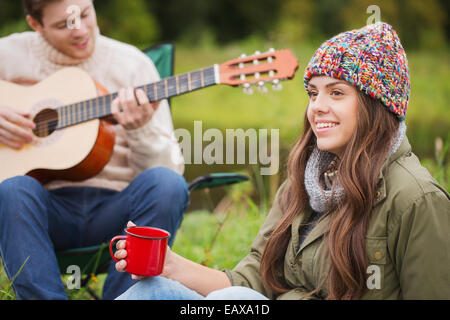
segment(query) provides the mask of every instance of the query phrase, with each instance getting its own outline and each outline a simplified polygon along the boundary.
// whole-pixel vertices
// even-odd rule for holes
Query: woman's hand
[[[131,130],[139,128],[143,126],[149,122],[153,116],[159,105],[159,101],[155,103],[150,103],[148,97],[142,89],[127,88],[123,88],[119,90],[117,98],[113,100],[111,107],[111,111],[114,117],[120,125],[121,124],[126,130]]]
[[[116,263],[115,267],[117,271],[122,272],[126,272],[126,270],[127,264],[125,259],[127,256],[126,246],[126,242],[125,240],[121,240],[117,242],[116,246],[117,250],[114,254],[115,258],[119,259],[120,261]],[[138,279],[140,280],[144,278],[144,277],[139,276],[135,275],[131,275],[133,280],[134,279]],[[130,220],[127,224],[127,228],[132,227],[136,225],[132,222]]]
[[[34,136],[31,130],[35,128],[34,122],[28,118],[30,114],[19,113],[11,109],[3,107],[0,107],[0,142],[4,144],[9,147],[16,149],[21,149],[25,143],[29,143],[33,141]]]
[[[126,242],[125,240],[121,240],[117,242],[116,246],[117,250],[114,254],[115,258],[119,259],[120,261],[116,263],[115,267],[117,271],[122,272],[126,272],[126,268],[127,264],[125,259],[127,256],[126,246]],[[171,252],[172,252],[168,246],[167,247],[164,269],[163,270],[162,276],[167,276],[167,273],[165,273],[166,266],[169,260],[170,260]],[[131,274],[132,279],[136,279],[141,280],[145,278],[145,277],[135,275]],[[127,225],[128,228],[136,225],[133,222],[129,221]]]
[[[225,272],[207,267],[194,262],[179,255],[174,252],[167,246],[166,258],[165,259],[163,271],[161,276],[175,280],[205,296],[211,292],[220,289],[231,286],[231,282]],[[126,266],[126,260],[120,260],[126,258],[127,254],[125,246],[126,246],[125,240],[119,240],[116,245],[117,249],[115,257],[121,261],[116,263],[116,270],[120,272],[125,272]],[[144,279],[144,277],[132,275],[132,279]],[[134,226],[133,222],[129,222],[127,226],[129,227]]]

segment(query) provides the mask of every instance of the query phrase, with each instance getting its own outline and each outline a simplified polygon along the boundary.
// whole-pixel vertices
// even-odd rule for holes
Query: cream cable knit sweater
[[[116,92],[122,87],[135,87],[156,81],[160,79],[155,67],[149,58],[133,46],[108,38],[98,34],[95,51],[92,56],[85,60],[75,60],[61,53],[48,44],[38,32],[23,32],[0,39],[0,79],[8,81],[14,81],[18,79],[28,79],[34,81],[41,81],[57,71],[67,66],[75,66],[85,70],[110,92]],[[116,133],[116,141],[111,159],[101,172],[89,179],[80,182],[62,181],[53,181],[46,185],[47,190],[67,186],[88,186],[122,190],[139,174],[145,169],[157,166],[165,166],[183,175],[184,167],[179,146],[175,138],[171,115],[167,101],[162,100],[151,121],[146,125],[135,130],[126,130],[119,125],[115,125]]]

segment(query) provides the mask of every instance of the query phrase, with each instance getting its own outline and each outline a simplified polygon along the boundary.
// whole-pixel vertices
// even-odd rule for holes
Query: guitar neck
[[[149,98],[150,102],[156,102],[163,99],[166,99],[213,85],[219,84],[218,66],[214,65],[209,67],[186,73],[171,77],[165,78],[159,81],[138,87],[136,88],[144,90]],[[56,108],[58,115],[58,124],[56,129],[60,129],[90,120],[109,116],[112,114],[111,109],[112,102],[118,96],[117,92],[92,99]]]

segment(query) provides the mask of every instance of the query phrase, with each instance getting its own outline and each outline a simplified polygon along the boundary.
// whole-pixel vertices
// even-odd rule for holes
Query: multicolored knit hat
[[[359,29],[341,33],[322,44],[311,59],[305,71],[304,78],[305,89],[312,77],[318,75],[324,75],[343,80],[348,82],[373,98],[380,99],[382,103],[402,121],[404,121],[410,94],[410,82],[407,58],[398,36],[391,26],[385,23],[379,22]]]

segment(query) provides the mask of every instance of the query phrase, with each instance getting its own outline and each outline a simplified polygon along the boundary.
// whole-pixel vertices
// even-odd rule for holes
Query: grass
[[[0,286],[0,300],[13,300],[15,299],[15,295],[13,291],[13,284],[15,280],[22,270],[25,265],[29,259],[29,257],[27,257],[15,275],[9,280],[4,269],[2,268],[0,274],[0,284],[3,283],[4,287]],[[1,263],[1,258],[0,261]]]
[[[250,182],[246,182],[235,185],[228,190],[227,194],[217,206],[214,213],[205,210],[192,212],[186,215],[174,243],[173,250],[185,257],[209,267],[219,269],[227,268],[231,270],[249,251],[250,245],[257,234],[259,229],[266,217],[268,211],[259,209],[262,208],[255,204],[250,198],[252,186]]]

